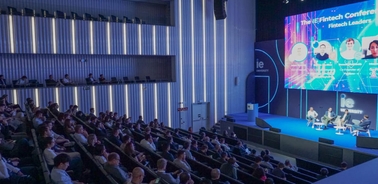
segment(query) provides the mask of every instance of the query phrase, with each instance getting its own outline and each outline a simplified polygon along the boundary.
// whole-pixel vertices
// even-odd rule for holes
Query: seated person
[[[228,159],[228,154],[226,152],[222,152],[221,155],[217,160],[222,163],[226,163]]]
[[[310,124],[310,123],[314,123],[318,115],[318,113],[312,108],[314,107],[310,107],[309,111],[307,113],[306,119],[308,120],[307,122],[307,126],[311,125]]]
[[[324,129],[327,129],[328,124],[332,122],[336,117],[335,113],[332,110],[332,108],[329,108],[328,111],[327,110],[322,118],[322,122],[324,123]]]
[[[151,135],[150,134],[146,134],[144,139],[140,141],[141,146],[143,146],[143,147],[152,151],[156,151],[156,147],[153,141],[153,139]]]
[[[108,154],[104,145],[101,144],[97,144],[95,147],[93,155],[95,160],[96,160],[102,165],[106,163],[107,162]]]
[[[368,115],[364,115],[363,119],[361,119],[359,125],[354,125],[351,127],[353,132],[353,136],[357,135],[357,132],[360,130],[365,130],[369,125],[370,127],[371,122],[372,121],[368,119],[369,117]]]
[[[54,159],[54,166],[51,172],[50,176],[53,183],[65,183],[80,184],[84,184],[84,183],[76,181],[72,181],[71,177],[67,174],[66,170],[69,166],[70,159],[69,155],[65,154],[58,154]]]
[[[89,153],[94,154],[95,149],[96,145],[101,144],[101,141],[98,140],[96,135],[94,134],[89,134],[87,139],[88,141],[87,146],[86,144],[86,149],[87,149]]]
[[[32,166],[27,166],[19,167],[21,168],[15,167],[21,162],[23,162],[18,158],[11,158],[7,159],[0,153],[0,183],[5,184],[10,184],[17,183],[20,179],[20,178],[30,174],[30,172],[35,168]],[[26,183],[36,183],[34,179],[35,178],[28,177],[26,181],[25,182],[25,179],[21,180]]]
[[[46,85],[55,86],[64,86],[59,80],[57,81],[53,79],[53,75],[49,75],[49,79],[46,80]]]
[[[126,168],[120,167],[120,157],[117,153],[113,152],[108,155],[108,160],[104,165],[104,169],[117,181],[121,183],[123,183],[127,182],[128,178],[129,178],[127,172]]]
[[[177,153],[177,157],[178,158],[174,159],[173,163],[179,168],[184,170],[190,172],[192,171],[191,166],[189,164],[186,160],[186,155],[184,150],[179,150]]]
[[[125,154],[135,159],[139,162],[145,164],[146,162],[146,157],[143,152],[137,152],[139,151],[135,150],[135,146],[134,143],[130,142],[128,143],[127,143],[124,150]]]
[[[182,172],[180,175],[180,179],[179,177],[180,183],[178,184],[194,184],[194,182],[191,178],[191,176],[189,172],[184,172],[186,171]]]
[[[211,142],[210,143],[210,139],[207,135],[204,139],[204,143],[207,145],[210,150],[213,150],[215,148]]]
[[[272,170],[271,174],[276,176],[282,179],[286,180],[286,177],[284,171],[283,173],[283,168],[284,170],[285,166],[284,164],[280,162],[275,169]]]
[[[122,144],[120,146],[121,149],[124,150],[126,146],[130,141],[131,143],[131,137],[128,135],[124,135],[122,138]]]
[[[156,174],[162,179],[169,183],[180,183],[179,176],[181,173],[180,169],[172,173],[166,173],[167,160],[166,160],[163,158],[162,158],[157,161],[157,170]],[[172,175],[177,175],[176,178]]]
[[[285,160],[285,165],[284,163],[285,167],[286,168],[294,171],[298,171],[298,169],[295,165],[294,167],[289,160]]]
[[[6,88],[7,87],[6,80],[5,80],[3,75],[0,75],[0,87]]]
[[[274,169],[271,163],[270,162],[270,157],[267,155],[266,154],[263,158],[263,160],[261,164],[262,165],[269,169],[269,170],[273,170]]]
[[[109,83],[109,81],[106,81],[106,80],[103,75],[104,74],[100,74],[99,81],[102,85],[103,84]]]
[[[257,168],[262,167],[260,166],[263,159],[259,156],[256,156],[255,159],[254,163],[252,163],[252,168],[256,169]]]
[[[220,172],[232,178],[237,180],[238,179],[237,174],[237,168],[235,167],[236,159],[234,157],[230,157],[232,158],[229,158],[227,163],[223,163],[220,168]]]
[[[192,154],[190,149],[191,145],[191,142],[186,141],[183,146],[183,150],[185,151],[186,155],[187,158],[190,159],[195,160],[195,159]]]
[[[88,141],[87,139],[88,135],[87,131],[85,131],[82,125],[76,125],[75,127],[75,131],[74,136],[81,144],[85,145],[89,142]]]
[[[229,184],[229,182],[228,181],[224,182],[220,181],[220,177],[221,173],[219,169],[215,168],[211,170],[211,180],[212,184]]]
[[[19,79],[18,80],[15,85],[18,86],[29,86],[30,84],[28,78],[25,76],[23,76]]]
[[[110,135],[108,139],[109,139],[109,141],[118,146],[120,146],[122,144],[120,136],[120,129],[118,127],[114,127],[112,130],[112,134]]]
[[[347,108],[344,112],[344,114],[341,119],[340,122],[341,120],[341,126],[345,126],[345,124],[351,124],[351,115],[348,110]]]
[[[64,85],[75,85],[75,84],[70,78],[68,74],[65,74],[65,75],[62,81]]]
[[[343,161],[340,165],[340,171],[344,171],[345,170],[349,167],[348,166],[347,162]]]
[[[163,158],[173,162],[174,158],[174,156],[169,152],[170,150],[170,144],[166,143],[164,143],[162,147],[162,151],[161,155]]]
[[[199,151],[199,153],[203,154],[204,155],[209,156],[208,153],[208,146],[204,144],[205,145],[202,145]]]
[[[253,171],[252,176],[261,180],[261,181],[265,181],[267,178],[265,172],[263,168],[259,167],[260,168],[257,168]]]
[[[97,81],[93,78],[93,74],[91,72],[88,76],[88,82],[91,84],[96,84],[99,82]]]
[[[320,173],[317,177],[318,180],[320,180],[328,177],[328,169],[326,168],[321,168]]]
[[[224,151],[230,151],[231,150],[230,146],[226,143],[225,142],[225,138],[220,138],[219,141],[221,146]]]

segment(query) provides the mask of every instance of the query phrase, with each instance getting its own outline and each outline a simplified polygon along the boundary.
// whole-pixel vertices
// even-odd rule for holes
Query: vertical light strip
[[[12,15],[9,15],[9,25],[10,41],[10,52],[13,53],[14,53],[14,42],[13,27],[13,20]]]
[[[36,42],[35,27],[35,18],[33,17],[31,18],[32,30],[32,41],[33,53],[35,54],[37,52],[36,49]]]
[[[78,92],[77,87],[74,87],[74,101],[75,105],[78,105],[80,109],[80,107],[78,101]]]
[[[194,104],[196,100],[195,89],[195,68],[194,49],[194,45],[195,41],[193,40],[195,39],[194,34],[194,1],[191,1],[191,7],[190,5],[191,13],[191,56],[192,74],[192,101]]]
[[[183,92],[183,63],[182,58],[183,60],[182,53],[182,0],[178,0],[178,4],[179,24],[179,65],[180,87],[180,102],[182,102],[184,101]]]
[[[127,53],[127,40],[126,27],[126,23],[124,23],[123,26],[123,37],[124,51],[125,56]]]
[[[72,20],[72,53],[75,54],[76,54],[76,51],[75,44],[76,46],[75,41],[76,41],[75,38],[76,40],[75,35],[75,20]]]
[[[141,24],[139,24],[138,27],[138,54],[141,55],[142,53],[142,38],[141,33],[142,35],[141,30]]]
[[[170,53],[170,33],[168,25],[166,28],[166,50],[168,56]]]
[[[214,44],[213,42],[214,52],[214,62],[213,66],[214,70],[214,92],[213,90],[214,98],[214,121],[217,122],[218,115],[217,114],[217,81],[217,48],[217,43],[216,38],[217,40],[216,31],[216,20],[214,15],[213,22],[213,38]]]
[[[113,86],[109,85],[109,109],[112,113],[113,111],[113,92],[112,87]]]
[[[55,102],[59,104],[60,103],[59,100],[59,88],[55,88]]]
[[[125,90],[125,112],[128,117],[130,117],[129,107],[129,103],[128,98],[129,100],[128,89],[128,85],[126,85],[124,86]]]
[[[92,106],[95,110],[94,114],[96,114],[96,95],[95,88],[93,85],[91,90],[92,94]]]
[[[19,104],[18,101],[17,91],[15,88],[13,91],[13,103],[15,104]]]
[[[111,54],[111,46],[110,31],[110,22],[108,22],[107,25],[107,46],[108,54]]]
[[[156,55],[156,29],[154,24],[152,27],[152,32],[153,36],[152,34],[153,38],[153,55]]]
[[[94,54],[94,46],[93,31],[93,21],[90,21],[90,53],[93,54]]]
[[[168,109],[167,111],[168,113],[168,127],[172,127],[172,123],[171,110],[171,83],[167,83],[167,93],[168,97],[167,95],[168,103],[167,101],[168,105],[167,104]],[[170,37],[169,28],[167,25],[166,30],[166,52],[168,56],[170,53]]]
[[[56,42],[56,31],[55,18],[52,18],[52,34],[53,48],[53,53],[55,54],[57,53]]]
[[[158,100],[157,89],[157,85],[158,84],[154,83],[154,118],[158,118]]]
[[[38,107],[39,107],[39,92],[38,88],[36,88],[34,89],[35,93],[35,101],[34,99],[35,103],[35,106]]]
[[[144,116],[144,100],[143,95],[145,94],[143,92],[144,88],[143,90],[143,85],[141,84],[139,85],[140,89],[140,115],[143,116]]]
[[[202,26],[203,42],[203,74],[204,80],[203,79],[204,98],[205,103],[207,100],[207,85],[206,80],[207,82],[206,73],[206,27],[205,20],[206,5],[206,1],[202,1],[203,10],[202,13]]]
[[[227,88],[228,90],[227,81],[227,63],[227,21],[228,20],[224,19],[224,37],[223,35],[224,43],[224,76],[224,112],[226,116],[228,113],[228,99]]]
[[[169,83],[167,84],[167,88],[168,94],[167,92],[168,98],[168,127],[172,127],[172,123],[171,112],[172,111],[171,106],[171,83]]]

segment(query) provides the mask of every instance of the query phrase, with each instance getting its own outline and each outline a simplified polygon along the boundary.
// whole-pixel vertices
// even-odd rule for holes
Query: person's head
[[[114,136],[118,136],[120,133],[120,128],[119,127],[115,127],[112,129],[112,133]]]
[[[186,154],[184,150],[181,150],[177,151],[177,158],[181,160],[184,160],[186,158]]]
[[[151,132],[151,128],[150,127],[146,127],[144,130],[145,134],[150,134]]]
[[[50,74],[49,77],[49,79],[53,79],[53,75]]]
[[[120,162],[120,157],[117,153],[113,152],[109,154],[108,157],[108,162],[109,164],[114,166],[118,166]]]
[[[205,142],[209,142],[210,140],[210,139],[207,135],[204,139]]]
[[[267,153],[263,150],[262,150],[260,155],[261,155],[262,158],[264,158],[264,157],[266,154]]]
[[[350,113],[349,112],[347,108],[344,112],[346,114]]]
[[[265,151],[266,155],[270,155],[270,152],[267,148]]]
[[[94,76],[93,75],[92,73],[88,73],[90,74],[88,75],[90,78]]]
[[[89,134],[87,139],[88,145],[94,146],[98,141],[97,138],[98,137],[94,134]]]
[[[164,145],[163,143],[162,150],[165,152],[169,152],[170,150],[170,144],[166,143]]]
[[[162,158],[158,160],[157,163],[157,169],[160,170],[164,170],[165,172],[167,164],[167,160],[163,158]]]
[[[345,170],[345,168],[346,170],[348,166],[346,162],[344,160],[341,164],[341,169]]]
[[[127,144],[128,143],[132,140],[131,139],[129,135],[124,135],[122,138],[122,142]]]
[[[42,118],[43,114],[41,110],[40,112],[39,109],[35,114],[36,117],[41,118]]]
[[[228,157],[227,152],[222,152],[221,154],[221,158],[224,159],[226,159],[227,155]]]
[[[130,154],[134,152],[135,151],[135,147],[133,143],[131,142],[130,142],[126,144],[125,148],[125,152]]]
[[[291,164],[289,160],[285,160],[285,166],[290,167],[291,167]]]
[[[269,162],[270,161],[270,157],[267,155],[266,154],[263,158],[264,162]]]
[[[100,78],[103,78],[103,74],[100,74]]]
[[[217,151],[221,150],[221,148],[220,144],[215,144],[215,148],[213,148]]]
[[[192,127],[189,127],[188,130],[188,132],[192,133],[193,131]]]
[[[50,137],[51,135],[50,129],[45,125],[41,125],[43,126],[39,126],[38,129],[39,134],[43,137]]]
[[[331,107],[327,110],[330,112],[332,112],[332,108]]]
[[[185,171],[182,173],[181,173],[179,177],[180,177],[180,184],[186,184],[190,182],[191,181],[191,177],[190,173],[189,173]]]
[[[256,154],[256,150],[254,149],[252,149],[251,152],[252,155],[255,155]]]
[[[236,163],[236,159],[234,157],[230,157],[228,160],[228,163],[232,165],[234,165]]]
[[[75,133],[82,134],[84,131],[83,126],[81,125],[76,125],[75,128]]]
[[[211,170],[211,178],[212,180],[216,180],[220,178],[220,170],[216,168],[215,168]]]
[[[94,108],[90,108],[90,113],[94,113]]]
[[[184,149],[190,149],[191,145],[191,142],[187,141],[186,141],[183,146]]]
[[[4,79],[4,76],[2,75],[0,75],[0,79]]]
[[[141,184],[143,181],[145,175],[144,170],[140,167],[135,167],[132,172],[132,183],[137,184]]]
[[[144,139],[149,142],[152,143],[153,141],[152,136],[149,134],[145,134],[145,138]]]
[[[26,76],[22,76],[21,78],[22,80],[26,80],[28,78]]]
[[[143,120],[143,118],[140,114],[139,119],[139,120]]]
[[[328,169],[326,168],[321,168],[320,171],[320,175],[323,176],[327,176],[328,174]]]
[[[353,50],[354,44],[355,42],[353,38],[350,38],[346,40],[346,44],[347,50]]]
[[[255,168],[254,173],[253,171],[252,176],[254,176],[254,177],[259,179],[263,177],[264,175],[265,177],[265,172],[263,168],[259,167],[257,168]]]
[[[70,157],[70,156],[64,153],[60,153],[62,154],[58,154],[55,158],[54,156],[54,166],[59,169],[64,170],[65,170],[69,167]]]
[[[67,74],[66,73],[64,77],[67,79],[69,78],[69,75]]]
[[[258,156],[255,158],[255,163],[260,164],[262,160],[262,157]]]
[[[51,121],[45,121],[44,124],[47,128],[51,131],[53,127],[53,122]]]
[[[93,154],[98,156],[103,155],[104,152],[106,152],[106,150],[105,146],[101,144],[97,144],[96,146],[95,144],[95,148]]]
[[[192,140],[191,143],[192,147],[193,147],[197,148],[198,146],[198,144],[196,140]]]
[[[65,119],[64,123],[65,127],[73,126],[72,125],[71,120],[69,119]]]
[[[308,110],[313,111],[314,110],[313,107],[309,107],[311,108]]]
[[[370,117],[368,115],[364,115],[364,119],[368,119]]]
[[[369,49],[371,53],[371,54],[374,58],[377,57],[378,57],[378,40],[373,40],[369,45]]]
[[[319,47],[320,49],[320,53],[324,54],[325,53],[326,45],[325,44],[321,44]]]
[[[208,146],[204,144],[205,145],[202,145],[200,150],[205,153],[208,151]]]
[[[278,168],[282,170],[285,166],[283,163],[279,162],[277,166]]]
[[[51,148],[55,146],[55,140],[51,137],[45,137],[43,140],[43,141],[45,144],[45,148]]]

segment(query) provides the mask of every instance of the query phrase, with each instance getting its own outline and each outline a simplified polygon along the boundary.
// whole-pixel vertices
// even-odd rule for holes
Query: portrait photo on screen
[[[378,79],[377,75],[378,65],[378,30],[376,5],[375,0],[371,0],[362,2],[316,11],[285,17],[285,87],[292,89],[299,89],[348,92],[367,93],[378,94]]]

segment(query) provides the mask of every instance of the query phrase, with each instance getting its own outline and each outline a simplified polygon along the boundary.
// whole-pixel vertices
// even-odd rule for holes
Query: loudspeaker
[[[214,0],[214,12],[216,20],[225,19],[227,17],[226,10],[226,0]]]
[[[279,133],[281,132],[281,129],[272,127],[268,130]]]
[[[365,148],[378,149],[378,138],[367,137],[363,137],[357,136],[356,139],[356,146],[359,147]]]
[[[332,140],[324,138],[319,138],[318,142],[320,142],[328,144],[334,144],[334,140]]]
[[[271,128],[272,126],[262,119],[257,117],[256,118],[256,125],[262,128]]]

